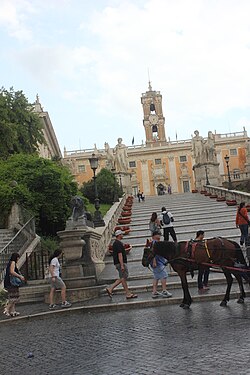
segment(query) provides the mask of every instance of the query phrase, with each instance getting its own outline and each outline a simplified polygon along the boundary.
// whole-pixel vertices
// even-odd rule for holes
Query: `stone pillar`
[[[210,185],[215,186],[221,186],[221,178],[219,172],[219,163],[207,162],[208,163],[203,163],[195,164],[193,167],[195,178],[195,183],[196,189],[201,190],[203,190],[204,187],[207,183],[206,177],[205,166],[207,167],[208,180],[209,180]]]
[[[170,178],[170,182],[172,189],[172,193],[177,192],[178,192],[178,183],[177,178],[176,167],[174,157],[173,155],[169,155],[168,157]]]
[[[146,159],[142,159],[144,160],[141,160],[141,166],[142,182],[143,186],[139,187],[141,188],[141,192],[143,192],[146,196],[150,195],[150,183],[149,178],[148,163]]]

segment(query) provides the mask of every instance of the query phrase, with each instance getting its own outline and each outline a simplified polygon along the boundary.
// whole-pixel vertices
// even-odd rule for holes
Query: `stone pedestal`
[[[219,163],[211,162],[206,162],[208,163],[204,163],[194,164],[193,169],[195,177],[195,185],[196,189],[201,190],[203,190],[205,184],[206,185],[207,185],[207,181],[205,167],[207,167],[207,172],[209,183],[210,185],[215,186],[221,186],[221,178],[219,172]]]
[[[132,190],[131,177],[130,173],[124,172],[118,172],[120,173],[116,173],[118,183],[123,185],[122,186],[123,192],[127,194],[128,195],[132,195]]]
[[[96,230],[86,226],[80,226],[73,229],[66,229],[57,233],[61,241],[60,246],[63,251],[65,263],[63,269],[63,277],[68,278],[75,278],[89,276],[97,276],[103,270],[105,265],[101,255],[103,252],[99,249],[101,242],[100,243],[101,234]]]

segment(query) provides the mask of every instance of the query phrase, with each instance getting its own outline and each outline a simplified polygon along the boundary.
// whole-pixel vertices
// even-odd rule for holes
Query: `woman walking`
[[[51,289],[49,297],[49,309],[51,310],[58,306],[54,303],[54,294],[56,289],[61,289],[61,298],[62,300],[61,307],[65,308],[71,306],[71,302],[70,304],[66,299],[66,286],[60,276],[60,266],[59,259],[62,253],[62,250],[57,249],[50,258],[49,261],[49,284],[50,282]]]
[[[245,202],[241,202],[237,211],[236,218],[236,227],[240,229],[241,233],[240,241],[240,245],[242,246],[247,244],[248,234],[249,219],[247,210],[245,206]]]
[[[153,212],[149,223],[149,228],[151,232],[151,237],[155,231],[156,231],[160,232],[161,226],[160,221],[157,217],[157,213],[155,212]]]
[[[6,268],[6,271],[4,281],[4,287],[8,292],[8,300],[7,305],[6,305],[4,310],[4,314],[9,317],[14,317],[20,315],[20,313],[15,310],[15,306],[16,304],[19,300],[19,286],[17,286],[18,282],[19,279],[21,285],[21,281],[25,281],[25,279],[20,273],[17,266],[17,263],[20,257],[18,253],[13,253],[11,256]],[[12,276],[13,277],[17,278],[16,283],[12,280]]]

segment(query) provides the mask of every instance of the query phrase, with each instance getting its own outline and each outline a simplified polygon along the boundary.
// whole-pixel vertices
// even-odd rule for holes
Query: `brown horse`
[[[185,309],[189,308],[192,302],[192,299],[189,291],[186,273],[190,270],[192,275],[194,269],[195,270],[202,268],[208,268],[201,263],[210,263],[211,265],[215,264],[220,266],[227,280],[227,289],[224,297],[220,305],[225,307],[230,298],[230,292],[233,279],[232,274],[234,275],[238,282],[240,291],[240,296],[237,302],[240,303],[244,303],[245,293],[240,271],[228,269],[223,267],[234,267],[235,262],[243,264],[244,268],[248,268],[240,247],[236,242],[222,238],[215,238],[205,241],[197,241],[195,247],[191,245],[190,251],[188,248],[187,242],[179,242],[176,244],[173,242],[162,241],[154,243],[151,255],[151,258],[157,254],[162,256],[168,260],[172,267],[178,274],[181,280],[183,292],[183,300],[180,306]]]

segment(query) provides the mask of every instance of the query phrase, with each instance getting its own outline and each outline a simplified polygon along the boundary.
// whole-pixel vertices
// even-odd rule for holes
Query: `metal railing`
[[[5,270],[9,260],[10,256],[13,252],[18,252],[20,256],[22,255],[27,247],[32,241],[35,237],[36,236],[35,231],[35,222],[34,217],[33,217],[29,219],[15,235],[1,251],[0,256],[0,282],[4,280]]]
[[[40,280],[45,278],[45,273],[46,269],[49,265],[49,259],[51,255],[51,251],[45,250],[41,249],[34,251],[30,253],[26,253],[26,260],[24,264],[21,269],[22,273],[24,276],[26,280]],[[60,262],[61,265],[64,265],[64,260],[63,253]]]

